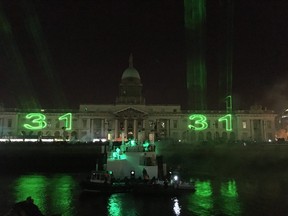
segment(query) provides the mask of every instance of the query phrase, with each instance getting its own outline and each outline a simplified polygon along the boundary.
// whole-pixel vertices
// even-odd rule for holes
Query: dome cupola
[[[142,85],[139,73],[133,66],[133,58],[132,54],[130,54],[129,59],[129,66],[123,73],[121,78],[121,82],[119,86],[119,95],[116,100],[117,105],[118,104],[145,104],[145,100],[142,94]]]
[[[123,72],[121,80],[122,78],[122,80],[127,79],[139,79],[140,81],[140,76],[138,71],[133,67],[133,58],[132,54],[130,54],[129,59],[129,67]]]

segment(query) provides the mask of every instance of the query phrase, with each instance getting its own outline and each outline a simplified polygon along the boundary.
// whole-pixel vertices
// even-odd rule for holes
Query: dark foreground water
[[[92,216],[99,215],[103,216],[107,215],[112,216],[152,216],[157,215],[161,216],[178,215],[184,216],[197,215],[203,216],[220,215],[275,215],[279,216],[284,215],[288,215],[288,188],[287,179],[283,178],[279,179],[269,175],[262,177],[256,176],[244,177],[238,180],[233,179],[211,178],[195,178],[196,184],[196,192],[177,197],[135,197],[130,194],[114,194],[109,197],[93,196],[82,196],[79,186],[79,182],[86,174],[72,173],[60,173],[56,174],[34,173],[33,174],[9,175],[0,176],[0,216],[4,215],[15,202],[23,200],[28,196],[32,196],[35,202],[46,215],[57,213],[61,213],[65,216]]]

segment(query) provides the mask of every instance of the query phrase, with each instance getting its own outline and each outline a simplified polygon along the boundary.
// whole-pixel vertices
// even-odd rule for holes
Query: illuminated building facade
[[[129,57],[129,67],[123,72],[119,88],[119,94],[116,100],[115,104],[81,104],[79,110],[27,110],[9,109],[1,108],[0,113],[0,134],[3,139],[21,138],[35,137],[39,139],[49,138],[53,140],[62,139],[90,142],[96,139],[106,139],[116,141],[124,141],[128,139],[134,139],[141,143],[148,141],[153,142],[159,139],[165,139],[190,143],[208,141],[217,141],[221,142],[241,140],[248,141],[263,141],[274,140],[276,131],[275,124],[275,119],[276,115],[273,111],[265,110],[258,106],[254,106],[249,110],[232,111],[228,105],[228,110],[218,111],[205,111],[205,113],[193,110],[182,110],[180,105],[146,105],[144,97],[142,93],[142,85],[140,76],[138,71],[134,68],[132,56]]]

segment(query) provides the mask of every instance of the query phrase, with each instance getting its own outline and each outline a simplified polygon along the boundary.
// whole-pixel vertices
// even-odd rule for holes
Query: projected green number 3
[[[188,125],[188,128],[194,130],[199,131],[204,130],[208,128],[208,124],[206,116],[201,114],[192,114],[194,115],[190,115],[189,118],[192,122],[192,124]],[[232,131],[232,115],[230,114],[226,114],[228,115],[223,116],[218,119],[219,122],[225,122],[225,127],[226,131]]]
[[[187,126],[191,129],[196,130],[204,130],[208,128],[208,125],[206,116],[199,114],[194,114],[189,117],[190,120],[194,121],[194,123]]]
[[[44,114],[40,113],[30,113],[26,115],[25,118],[31,122],[23,125],[26,129],[31,130],[40,130],[46,128],[47,126],[46,116]],[[58,118],[58,120],[62,121],[63,119],[64,123],[65,130],[71,130],[72,128],[72,113],[66,113]]]
[[[47,126],[46,117],[46,116],[40,113],[30,113],[25,116],[26,119],[30,119],[32,124],[33,125],[29,124],[24,124],[24,127],[30,130],[39,130],[45,128]]]

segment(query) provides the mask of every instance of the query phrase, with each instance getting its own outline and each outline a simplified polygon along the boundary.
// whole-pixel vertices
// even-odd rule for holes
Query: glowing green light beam
[[[23,58],[18,47],[12,31],[12,28],[0,4],[0,34],[2,39],[0,42],[1,46],[6,54],[8,61],[7,63],[9,67],[10,76],[4,82],[9,83],[9,87],[7,91],[11,99],[20,108],[39,108],[39,104],[36,98],[36,94],[33,88],[32,82],[27,73]]]
[[[186,40],[187,54],[187,80],[188,102],[189,109],[204,110],[207,108],[206,100],[207,94],[206,66],[205,61],[205,52],[204,41],[205,43],[204,31],[206,15],[206,11],[205,0],[184,0],[185,18]]]
[[[51,95],[53,95],[53,101],[57,107],[61,107],[66,106],[67,102],[63,92],[64,92],[61,88],[60,79],[56,77],[56,73],[54,72],[52,60],[47,44],[44,39],[40,22],[36,11],[32,2],[27,1],[23,4],[23,8],[26,9],[26,13],[27,17],[26,22],[26,26],[27,30],[30,34],[34,43],[35,48],[36,56],[40,65],[42,68],[42,70],[38,72],[40,73],[42,72],[43,77],[45,77],[45,86],[49,87],[49,91],[51,91]]]

